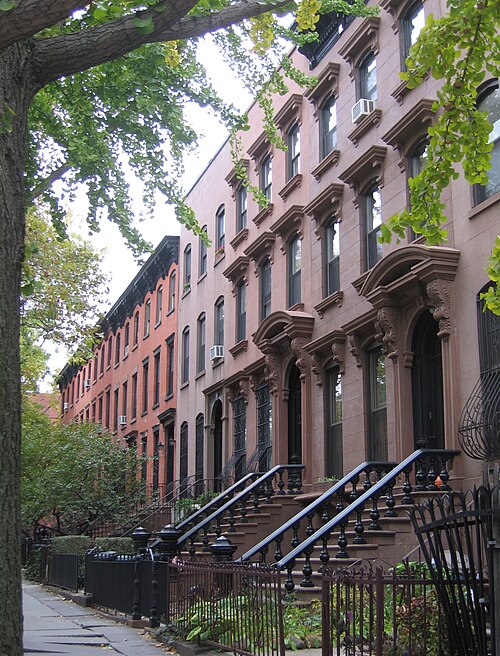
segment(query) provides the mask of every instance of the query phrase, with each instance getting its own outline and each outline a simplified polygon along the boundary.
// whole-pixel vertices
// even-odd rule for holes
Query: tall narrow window
[[[132,374],[132,385],[131,408],[131,419],[135,421],[137,414],[137,400],[138,382],[137,373]]]
[[[124,341],[124,357],[127,357],[129,353],[130,327],[130,325],[128,321],[125,326]]]
[[[179,469],[179,475],[181,481],[186,481],[188,474],[188,425],[186,421],[181,425],[180,434],[180,446]]]
[[[218,210],[216,216],[216,250],[224,249],[225,245],[225,207],[221,206]]]
[[[359,66],[359,98],[364,98],[376,102],[377,98],[376,62],[376,60],[373,54],[369,53],[362,61]]]
[[[260,294],[261,298],[260,309],[260,313],[261,321],[271,314],[271,264],[269,258],[266,258],[260,268]]]
[[[147,358],[143,363],[143,384],[142,393],[143,391],[142,398],[142,414],[145,414],[148,410],[148,402],[149,380],[149,361]]]
[[[288,251],[288,306],[291,307],[301,301],[301,239],[297,236],[290,241]]]
[[[121,333],[116,334],[115,347],[115,364],[118,364],[120,359],[121,347]]]
[[[199,317],[197,321],[197,363],[196,361],[197,369],[197,374],[205,370],[205,334],[206,320],[205,313],[202,313]]]
[[[147,432],[141,433],[141,481],[145,482],[147,478]]]
[[[94,360],[94,382],[96,382],[98,375],[98,354],[96,354]]]
[[[157,495],[159,488],[159,447],[160,439],[159,428],[155,427],[153,430],[153,466],[152,485],[153,493]]]
[[[335,149],[337,145],[337,117],[335,100],[331,95],[320,108],[319,119],[320,141],[320,158],[322,159]]]
[[[111,391],[109,388],[105,393],[105,428],[109,430],[110,426],[111,406]]]
[[[154,367],[154,377],[153,400],[153,405],[156,406],[159,404],[160,400],[160,349],[158,349],[154,354],[154,359],[153,363]]]
[[[104,371],[104,367],[105,357],[106,347],[104,343],[103,344],[101,350],[100,372],[101,376],[102,375]]]
[[[475,205],[500,192],[500,89],[497,80],[491,80],[484,84],[478,94],[478,98],[477,102],[479,110],[486,113],[487,118],[492,127],[489,137],[489,141],[492,145],[491,158],[491,167],[487,173],[488,179],[486,185],[474,185],[473,194],[473,199]]]
[[[296,123],[289,131],[287,137],[287,145],[288,149],[287,153],[288,175],[289,180],[300,172],[300,131],[299,127]]]
[[[272,161],[270,155],[266,155],[262,161],[260,167],[260,190],[270,203],[272,199]]]
[[[236,227],[238,232],[246,228],[247,224],[247,189],[245,185],[240,185],[237,194],[237,225]]]
[[[237,287],[236,301],[237,303],[237,313],[236,321],[237,319],[236,341],[238,342],[246,339],[246,286],[244,281],[241,281]]]
[[[157,291],[156,300],[156,306],[155,325],[159,325],[162,319],[163,305],[163,288],[164,287],[160,286]]]
[[[175,308],[176,286],[176,273],[175,271],[171,273],[169,280],[169,297],[168,310],[170,314]]]
[[[134,329],[133,340],[133,344],[135,347],[138,343],[139,331],[139,312],[137,311],[134,316]]]
[[[113,424],[113,430],[116,432],[118,428],[119,402],[119,390],[117,387],[114,391],[114,403]]]
[[[342,390],[341,375],[338,367],[332,367],[326,370],[325,405],[326,414],[325,418],[326,426],[325,435],[326,439],[325,450],[325,472],[326,476],[340,479],[343,474],[343,455],[342,432]]]
[[[204,464],[204,418],[202,413],[196,416],[195,429],[195,492],[203,492]]]
[[[122,386],[122,415],[126,417],[127,417],[127,408],[128,400],[127,398],[128,394],[128,383],[129,382],[125,381]]]
[[[174,338],[172,335],[167,341],[167,397],[173,396],[174,376]]]
[[[382,246],[378,239],[381,229],[381,196],[380,191],[376,185],[372,185],[363,195],[362,202],[362,207],[364,215],[365,245],[365,270],[371,269],[382,257]]]
[[[234,446],[233,444],[235,465],[234,466],[234,476],[236,481],[246,474],[246,405],[243,396],[240,395],[234,399],[232,404],[233,410],[233,432]]]
[[[103,397],[101,394],[98,398],[98,420],[100,424],[102,424],[103,416]]]
[[[224,345],[224,298],[220,297],[215,303],[214,324],[214,341],[216,345]]]
[[[207,270],[207,245],[204,239],[200,235],[199,242],[199,278],[206,274]],[[207,231],[207,226],[203,226],[202,230],[206,235]]]
[[[422,2],[420,0],[413,3],[403,16],[401,22],[401,40],[402,70],[406,70],[406,62],[411,46],[415,44],[420,33],[425,24],[424,10]]]
[[[386,404],[386,375],[385,358],[381,345],[375,344],[367,351],[368,369],[368,457],[370,460],[387,461],[387,427]]]
[[[259,451],[259,472],[263,472],[267,471],[271,468],[272,458],[272,409],[271,396],[268,383],[257,388],[256,393],[257,417],[257,443]]]
[[[191,280],[191,246],[189,243],[184,250],[184,267],[183,288],[183,292],[187,292],[190,288]]]
[[[149,336],[150,332],[151,312],[151,300],[148,300],[145,305],[144,321],[144,325],[143,330],[144,328],[143,336],[145,337]]]
[[[340,255],[339,232],[339,221],[333,218],[326,224],[324,233],[325,239],[325,281],[326,297],[340,290]]]
[[[189,379],[189,327],[186,327],[182,334],[182,351],[181,374],[181,383],[187,383]]]
[[[110,336],[108,341],[107,360],[107,368],[110,367],[111,363],[113,346],[113,338],[114,337]]]

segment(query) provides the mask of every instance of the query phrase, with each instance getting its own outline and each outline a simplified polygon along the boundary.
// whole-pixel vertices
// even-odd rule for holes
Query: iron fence
[[[168,627],[186,638],[196,638],[207,644],[247,656],[270,656],[284,653],[282,601],[281,592],[281,573],[270,566],[256,566],[247,564],[199,562],[189,561],[184,563],[168,564],[169,574],[167,587],[169,598],[165,608],[165,621]]]
[[[322,581],[322,655],[334,654],[346,656],[361,654],[368,656],[450,656],[446,628],[435,587],[425,564],[408,562],[385,571],[383,566],[370,563],[358,568],[341,570],[324,574]]]
[[[82,562],[81,556],[70,554],[54,553],[50,551],[48,556],[47,583],[53,585],[73,591],[78,591],[80,579],[80,566]]]

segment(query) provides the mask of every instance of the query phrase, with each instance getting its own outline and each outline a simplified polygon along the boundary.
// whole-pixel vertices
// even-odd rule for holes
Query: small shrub
[[[38,548],[34,548],[30,553],[27,560],[24,572],[26,579],[36,582],[41,582],[41,550]]]
[[[62,536],[54,538],[52,543],[53,545],[53,552],[56,553],[65,554],[84,555],[86,551],[94,546],[94,542],[93,539],[87,536],[75,535],[69,535],[67,536]]]

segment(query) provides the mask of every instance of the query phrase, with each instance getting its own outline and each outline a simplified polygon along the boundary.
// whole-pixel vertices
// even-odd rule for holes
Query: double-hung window
[[[300,172],[300,130],[298,125],[294,124],[288,132],[287,137],[287,145],[288,149],[287,153],[288,165],[288,179],[292,178]]]
[[[337,119],[335,99],[331,96],[322,104],[319,114],[320,138],[320,158],[323,159],[337,147]]]
[[[288,306],[291,307],[301,302],[301,239],[297,236],[290,241],[288,249]]]
[[[325,260],[325,285],[326,297],[340,290],[340,251],[339,228],[339,221],[333,218],[326,223],[324,232],[325,244],[324,254]]]

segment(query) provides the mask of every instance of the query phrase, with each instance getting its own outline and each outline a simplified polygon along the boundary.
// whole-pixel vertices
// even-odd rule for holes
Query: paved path
[[[27,582],[23,584],[24,631],[24,654],[58,654],[76,656],[97,656],[101,654],[132,656],[166,656],[167,650],[151,641],[141,630],[131,628],[104,618],[89,609],[82,607],[46,590],[39,585]]]

